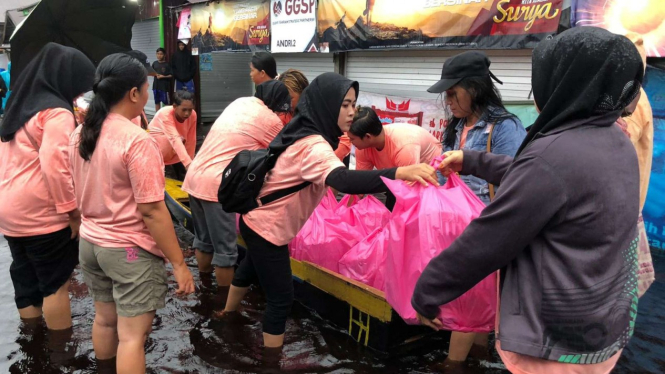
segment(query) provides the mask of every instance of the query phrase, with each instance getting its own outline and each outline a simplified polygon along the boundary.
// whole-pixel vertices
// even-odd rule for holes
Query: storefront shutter
[[[346,63],[346,77],[360,82],[360,91],[396,96],[415,98],[436,98],[435,94],[428,93],[426,89],[440,79],[442,65],[447,58],[462,52],[462,50],[446,51],[367,51],[349,52]],[[505,102],[527,101],[531,85],[531,50],[484,50],[491,61],[491,71],[505,84],[497,86]]]
[[[161,47],[160,40],[159,19],[157,18],[150,19],[141,21],[137,20],[132,27],[132,38],[131,43],[132,49],[145,53],[150,63],[156,60],[156,52],[157,48]],[[146,114],[151,118],[155,113],[155,109],[154,98],[152,90],[153,77],[149,77],[149,93],[150,97],[145,107]]]

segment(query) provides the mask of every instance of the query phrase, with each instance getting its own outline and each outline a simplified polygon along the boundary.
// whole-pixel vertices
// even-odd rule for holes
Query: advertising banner
[[[654,144],[652,166],[647,199],[643,211],[643,215],[645,222],[645,226],[650,246],[655,249],[665,250],[665,70],[648,67],[645,78],[644,87],[652,107],[654,118],[654,135],[653,140]]]
[[[191,21],[192,47],[198,48],[200,53],[208,53],[212,51],[252,51],[269,49],[270,43],[270,0],[242,0],[238,1],[223,0],[192,6],[191,11]]]
[[[316,24],[316,8],[317,0],[272,0],[270,8],[271,10],[271,52],[278,53],[319,52]]]
[[[642,34],[647,55],[651,57],[665,57],[665,2],[661,0],[641,0],[637,1],[623,0],[572,0],[571,9],[571,26],[595,26],[604,28],[616,34],[625,35],[629,33]]]
[[[189,40],[191,37],[191,8],[184,8],[180,14],[177,25],[178,27],[178,40]]]
[[[406,48],[438,48],[515,49],[532,48],[540,41],[556,33],[561,15],[563,0],[412,0],[408,1],[396,0],[319,0],[318,29],[320,42],[328,44],[331,52],[357,49]]]
[[[447,109],[440,99],[416,99],[375,94],[361,91],[357,101],[357,105],[369,107],[373,108],[376,112],[384,125],[395,123],[406,123],[420,126],[426,129],[439,140],[442,140],[443,131],[447,123],[449,116]]]

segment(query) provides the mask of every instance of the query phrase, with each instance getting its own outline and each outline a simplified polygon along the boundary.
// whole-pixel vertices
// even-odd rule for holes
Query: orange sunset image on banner
[[[571,23],[575,26],[595,26],[604,28],[614,33],[624,35],[635,33],[642,35],[647,55],[653,57],[665,57],[665,0],[578,0],[572,13]]]
[[[318,29],[321,40],[330,44],[331,51],[338,50],[377,48],[449,47],[488,48],[525,47],[527,43],[532,43],[556,32],[561,14],[562,0],[413,0],[409,1],[395,0],[321,0],[319,4]]]
[[[242,1],[223,1],[211,2],[204,6],[192,7],[191,20],[192,46],[203,52],[218,50],[259,50],[268,48],[270,44],[270,0],[244,0]]]

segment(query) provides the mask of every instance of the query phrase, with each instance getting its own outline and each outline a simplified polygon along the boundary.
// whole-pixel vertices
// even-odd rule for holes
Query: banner
[[[271,52],[276,53],[303,52],[319,52],[316,25],[316,8],[317,0],[272,0],[270,8],[271,10]]]
[[[178,32],[178,40],[189,40],[191,37],[191,8],[184,8],[180,14],[177,25],[179,29]]]
[[[515,49],[532,48],[541,40],[556,33],[561,15],[563,0],[346,0],[319,0],[318,29],[320,42],[329,44],[330,52],[359,49],[402,48],[434,48]]]
[[[208,53],[212,51],[245,51],[267,50],[270,45],[270,0],[242,0],[238,1],[223,0],[192,6],[191,11],[191,21],[192,47],[198,48],[200,53]]]
[[[647,199],[643,211],[643,215],[645,222],[645,226],[650,246],[658,249],[665,250],[665,70],[648,67],[645,78],[644,87],[652,107],[654,118],[654,135],[653,140],[654,144],[651,174]]]
[[[357,101],[357,105],[369,107],[373,108],[376,112],[384,125],[395,123],[406,123],[420,126],[426,129],[439,140],[442,140],[443,133],[450,115],[447,109],[440,99],[416,99],[382,95],[371,93],[361,91]]]
[[[643,36],[645,48],[649,57],[665,57],[665,2],[661,0],[639,0],[635,1],[625,0],[573,0],[571,6],[571,26],[595,26],[604,28],[614,33],[624,35],[631,33],[637,33]]]

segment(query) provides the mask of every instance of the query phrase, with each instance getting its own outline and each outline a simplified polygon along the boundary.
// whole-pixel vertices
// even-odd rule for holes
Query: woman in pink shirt
[[[224,314],[236,311],[249,286],[258,281],[266,295],[266,309],[263,322],[263,337],[265,347],[282,347],[286,323],[293,301],[293,283],[287,244],[294,238],[325,194],[328,186],[347,193],[370,193],[386,191],[386,187],[380,177],[436,183],[436,174],[434,168],[423,164],[377,171],[349,171],[335,154],[340,136],[349,129],[353,120],[359,84],[334,73],[325,73],[316,78],[302,94],[295,117],[270,144],[270,148],[277,150],[284,149],[263,185],[259,198],[277,191],[301,185],[305,182],[311,183],[294,194],[257,208],[242,217],[239,228],[248,248],[246,256],[240,264],[232,282]]]
[[[170,215],[164,203],[163,163],[156,143],[147,133],[129,121],[140,114],[148,99],[148,83],[145,69],[138,60],[124,54],[113,54],[103,59],[98,67],[93,88],[95,94],[83,124],[73,132],[69,144],[69,155],[77,201],[82,216],[80,247],[80,260],[82,272],[95,304],[95,318],[92,331],[93,348],[97,359],[108,360],[117,356],[117,373],[145,373],[144,342],[150,331],[156,310],[164,306],[167,287],[164,257],[171,262],[178,287],[176,294],[186,294],[194,291],[193,278],[185,263],[176,238]]]
[[[286,86],[281,82],[272,80],[260,84],[257,88],[255,97],[240,98],[231,103],[214,123],[201,148],[191,164],[182,187],[189,194],[195,232],[194,248],[200,273],[211,273],[214,265],[218,288],[230,286],[238,256],[235,213],[226,213],[218,202],[217,194],[224,169],[240,150],[255,150],[265,148],[283,128],[290,118],[290,96]]]
[[[197,115],[194,109],[194,93],[182,90],[174,93],[174,104],[171,106],[167,106],[158,111],[148,127],[149,134],[156,140],[161,152],[163,159],[165,165],[174,165],[177,180],[183,180],[185,173],[184,169],[188,168],[194,157],[196,145],[196,135]]]
[[[0,131],[2,139],[0,147],[0,231],[8,241],[13,261],[10,272],[15,291],[15,300],[21,319],[38,319],[43,315],[48,328],[52,330],[68,330],[72,324],[68,289],[70,276],[78,261],[78,234],[80,223],[68,161],[67,150],[70,135],[76,125],[73,109],[73,102],[75,98],[91,88],[94,75],[94,64],[80,51],[49,42],[34,58],[16,81]]]

